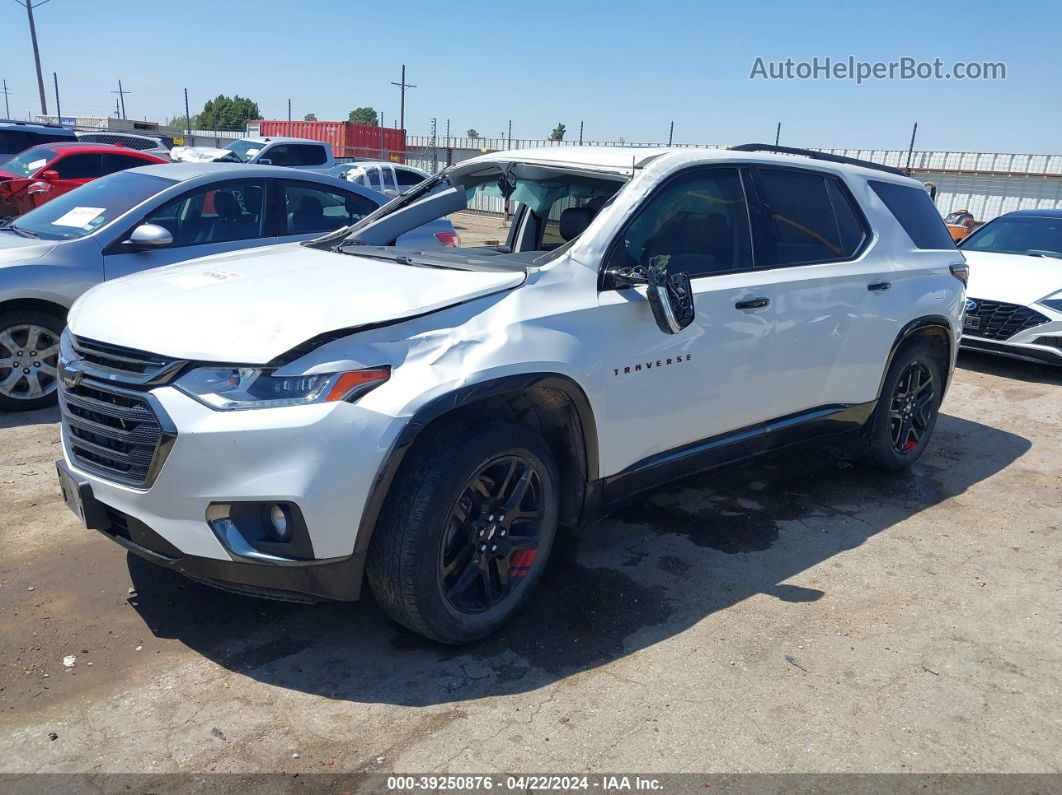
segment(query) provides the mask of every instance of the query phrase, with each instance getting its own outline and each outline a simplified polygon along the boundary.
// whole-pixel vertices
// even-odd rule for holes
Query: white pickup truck
[[[193,146],[174,146],[170,152],[171,159],[175,162],[231,162],[294,167],[323,173],[336,165],[330,145],[324,142],[308,139],[289,137],[248,137],[235,140],[221,148]]]

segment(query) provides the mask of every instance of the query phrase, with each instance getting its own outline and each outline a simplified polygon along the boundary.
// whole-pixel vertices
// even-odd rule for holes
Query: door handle
[[[870,291],[884,291],[890,289],[891,283],[887,281],[878,282],[869,284],[867,288]]]
[[[769,305],[770,299],[766,297],[757,297],[739,301],[735,304],[735,308],[740,310],[751,309],[756,309],[765,307]]]

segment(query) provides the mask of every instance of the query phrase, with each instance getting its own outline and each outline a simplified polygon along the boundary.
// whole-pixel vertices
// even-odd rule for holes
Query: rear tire
[[[913,342],[902,347],[894,357],[884,381],[877,407],[869,424],[865,441],[865,457],[872,466],[886,471],[899,472],[911,467],[924,453],[936,424],[943,392],[943,367],[938,353],[926,342]]]
[[[411,452],[389,496],[369,548],[366,573],[372,592],[386,613],[397,622],[429,638],[448,644],[466,644],[492,633],[509,620],[527,600],[546,563],[557,530],[557,470],[552,455],[540,436],[525,426],[507,422],[495,422],[479,427],[451,426],[422,440]]]
[[[44,408],[55,404],[58,380],[59,337],[66,324],[64,319],[56,314],[36,309],[15,309],[0,313],[0,411],[26,411]]]

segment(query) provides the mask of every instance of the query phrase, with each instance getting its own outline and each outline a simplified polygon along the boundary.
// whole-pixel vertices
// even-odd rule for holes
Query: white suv
[[[527,599],[547,560],[558,527],[588,522],[665,481],[814,437],[851,433],[871,462],[890,471],[910,466],[925,451],[954,363],[964,304],[965,265],[921,185],[888,168],[815,153],[752,145],[728,150],[554,148],[493,153],[466,161],[430,179],[353,225],[310,243],[210,257],[109,282],[87,292],[71,310],[60,363],[64,458],[57,466],[67,502],[86,521],[138,555],[198,579],[260,595],[309,600],[358,598],[364,573],[384,610],[407,627],[442,642],[465,643],[495,630]],[[492,202],[516,207],[506,245],[433,251],[395,247],[403,232],[455,211]]]

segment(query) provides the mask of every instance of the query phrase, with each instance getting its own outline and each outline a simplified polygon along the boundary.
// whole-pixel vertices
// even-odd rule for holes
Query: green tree
[[[318,121],[316,114],[312,113],[307,113],[304,117],[303,121]]]
[[[204,105],[203,110],[195,119],[196,124],[200,129],[223,130],[244,130],[248,121],[262,118],[257,103],[248,98],[243,98],[236,94],[232,98],[219,94],[215,99],[207,101]]]
[[[167,126],[183,130],[189,129],[187,117],[183,114],[168,119]],[[191,119],[191,128],[197,128],[197,121],[195,116],[193,115]]]
[[[469,128],[466,133],[467,137],[474,139],[477,139],[481,136],[475,128]]]
[[[566,127],[563,123],[559,123],[553,130],[550,136],[550,140],[555,141],[562,141],[566,132]]]
[[[348,120],[354,123],[378,126],[379,122],[376,110],[370,107],[359,107],[349,112]]]

